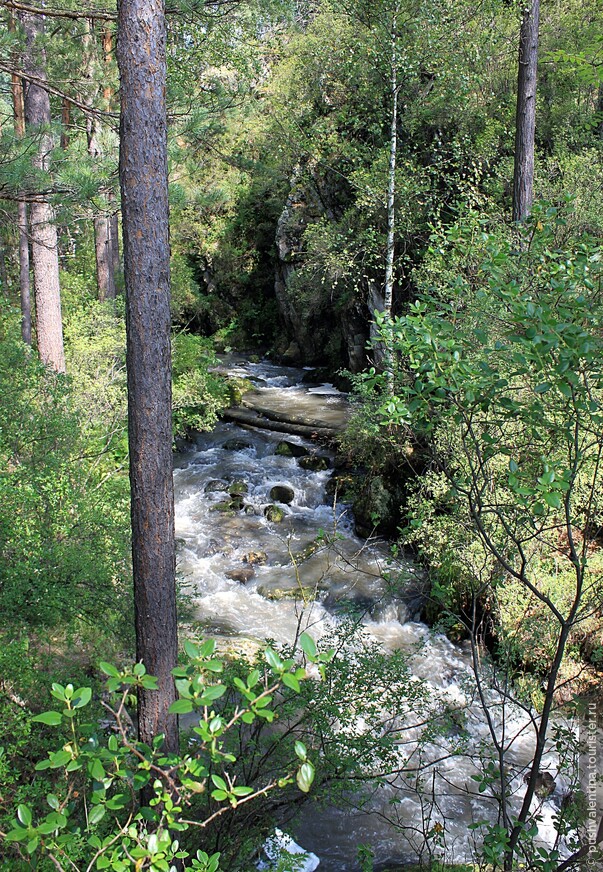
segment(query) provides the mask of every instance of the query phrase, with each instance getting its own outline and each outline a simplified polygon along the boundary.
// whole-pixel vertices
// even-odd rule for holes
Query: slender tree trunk
[[[31,299],[29,247],[27,209],[26,201],[18,201],[19,260],[21,321],[21,333],[23,341],[29,346],[32,342],[32,324]],[[13,100],[14,124],[15,136],[19,139],[25,135],[25,115],[23,85],[21,78],[15,74],[11,75],[11,85]],[[9,29],[12,34],[16,29],[14,16],[9,15]]]
[[[6,262],[6,253],[3,239],[0,241],[0,289],[5,296],[7,295],[8,281]]]
[[[69,145],[69,130],[71,122],[71,114],[70,110],[71,106],[70,102],[65,98],[62,99],[61,124],[61,130],[60,145],[63,150],[67,149]]]
[[[114,284],[115,286],[115,279],[119,272],[121,267],[120,260],[119,233],[119,215],[117,211],[111,213],[110,220],[111,249],[112,257],[112,261]]]
[[[30,280],[27,206],[24,201],[18,201],[19,258],[20,286],[21,332],[23,341],[28,345],[32,345],[32,326]]]
[[[111,249],[110,218],[108,214],[95,215],[93,219],[97,283],[99,300],[103,301],[115,298],[115,288],[112,264],[113,260]],[[95,75],[97,64],[95,37],[91,22],[88,20],[83,41],[86,60],[86,77],[90,84],[90,92],[86,102],[91,107],[93,102],[93,84],[98,77]],[[98,135],[98,120],[90,113],[86,119],[88,152],[94,160],[102,158],[102,150]]]
[[[395,11],[392,18],[391,35],[391,72],[390,87],[391,109],[390,140],[390,149],[388,175],[386,264],[384,292],[384,313],[391,320],[393,310],[394,265],[395,245],[395,224],[396,220],[395,207],[397,144],[398,92],[397,41],[397,15]],[[386,376],[390,392],[393,391],[393,355],[390,341],[386,338],[384,352],[384,360]]]
[[[513,195],[513,220],[519,222],[525,220],[529,214],[533,203],[535,124],[536,110],[537,72],[540,4],[538,0],[531,0],[530,5],[526,8],[520,30],[516,122],[515,153]]]
[[[132,536],[137,657],[158,680],[158,691],[139,691],[138,725],[140,739],[148,744],[159,733],[165,734],[165,748],[172,753],[178,749],[178,719],[167,712],[176,695],[172,672],[177,660],[177,642],[172,461],[169,238],[168,221],[165,26],[165,16],[163,0],[121,0],[119,7],[119,37],[117,53],[121,82],[120,172],[122,204],[125,279]]]
[[[111,28],[107,26],[103,31],[103,57],[105,86],[103,90],[103,97],[107,109],[112,109],[114,100],[114,90],[111,85],[113,57],[114,53],[113,34]],[[119,221],[118,211],[114,209],[109,216],[109,231],[111,258],[112,280],[113,292],[115,295],[115,288],[116,278],[120,271]],[[109,206],[113,207],[117,198],[111,190],[108,195]]]
[[[60,372],[65,372],[60,291],[57,231],[54,210],[49,202],[39,199],[30,205],[30,231],[36,306],[36,330],[38,351],[42,362]],[[39,170],[47,171],[52,142],[49,130],[51,120],[49,94],[38,85],[28,82],[25,89],[25,121],[31,132],[38,132],[39,138],[38,150],[33,160],[34,166]],[[39,43],[44,27],[42,16],[24,12],[20,17],[25,32],[27,49],[25,61],[26,72],[40,80],[46,81],[45,54]]]
[[[111,238],[111,221],[110,216],[97,216],[94,221],[95,250],[98,292],[100,301],[115,299],[116,294],[115,289]]]

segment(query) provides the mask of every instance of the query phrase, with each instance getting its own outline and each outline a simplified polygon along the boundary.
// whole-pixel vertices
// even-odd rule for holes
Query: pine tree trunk
[[[531,4],[526,8],[520,30],[516,123],[513,199],[513,220],[518,222],[523,221],[528,217],[533,203],[535,125],[536,109],[537,73],[540,0],[531,0]]]
[[[111,229],[110,216],[97,216],[94,220],[94,226],[95,246],[97,281],[99,300],[104,301],[114,299],[116,295],[115,290],[111,237],[110,233]]]
[[[122,203],[125,282],[132,536],[137,657],[158,680],[158,691],[139,692],[138,725],[140,739],[148,744],[159,733],[165,734],[165,749],[171,752],[178,750],[178,719],[167,711],[176,696],[172,672],[177,660],[177,641],[172,460],[169,242],[168,221],[165,27],[163,0],[121,0],[119,7],[119,38],[117,52],[121,83],[120,176]]]
[[[27,212],[27,206],[25,201],[18,201],[19,264],[19,273],[21,317],[21,333],[23,341],[29,346],[32,342],[32,324],[29,246]],[[23,85],[21,78],[15,74],[11,75],[11,87],[13,99],[14,126],[15,136],[19,139],[25,135],[25,115]],[[9,32],[14,33],[16,29],[14,17],[9,15]]]
[[[63,150],[67,149],[69,145],[69,130],[71,123],[70,102],[65,98],[62,99],[61,124],[61,130],[60,145]]]
[[[93,220],[98,298],[102,301],[115,298],[115,288],[113,270],[113,258],[111,248],[110,219],[108,214],[94,216]],[[90,22],[88,20],[83,39],[85,59],[86,77],[89,83],[89,95],[86,102],[91,107],[93,103],[93,89],[99,87],[94,85],[97,71],[97,53],[94,33]],[[102,158],[102,150],[98,135],[98,123],[94,115],[88,114],[86,121],[88,152],[91,157],[96,160]]]
[[[119,274],[121,268],[120,259],[119,232],[119,216],[117,211],[111,214],[110,219],[111,248],[114,283],[116,278]]]
[[[22,201],[18,201],[19,256],[20,290],[21,322],[21,333],[23,341],[28,345],[32,345],[32,316],[31,309],[30,276],[29,246],[28,231],[27,204]]]
[[[65,371],[61,309],[57,231],[53,207],[46,200],[40,199],[30,205],[30,232],[36,307],[36,331],[38,351],[42,362],[59,372]],[[47,171],[52,147],[52,141],[49,131],[51,120],[49,94],[36,84],[28,82],[25,89],[25,120],[31,134],[37,131],[39,138],[38,150],[33,159],[34,166],[39,170]],[[40,46],[40,38],[43,34],[44,25],[42,16],[22,12],[21,19],[26,38],[25,70],[33,77],[45,81],[46,77],[44,50]]]

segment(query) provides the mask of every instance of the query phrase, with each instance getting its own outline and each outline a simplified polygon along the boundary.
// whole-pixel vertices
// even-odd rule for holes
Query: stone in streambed
[[[204,488],[204,493],[222,492],[226,492],[228,489],[228,484],[224,480],[213,479],[208,481]]]
[[[284,440],[278,443],[275,451],[275,455],[289,457],[303,457],[309,453],[304,446],[288,441]]]
[[[228,491],[231,496],[247,494],[249,489],[247,484],[242,480],[234,480],[228,487]]]
[[[323,471],[329,469],[331,465],[330,459],[328,457],[321,455],[312,455],[300,458],[298,461],[298,465],[303,469],[315,472]]]
[[[243,556],[242,561],[250,565],[263,565],[267,563],[267,556],[266,552],[260,551],[252,551]]]
[[[235,568],[226,572],[225,571],[225,576],[230,579],[245,584],[253,578],[255,574],[255,571],[252,566],[244,566]]]
[[[222,446],[223,449],[229,451],[242,451],[253,447],[252,443],[242,439],[232,438],[234,439],[227,440]]]
[[[271,504],[265,507],[264,511],[264,515],[269,522],[276,523],[281,523],[284,518],[284,511],[280,507]]]
[[[270,499],[283,504],[288,505],[293,502],[295,495],[294,489],[286,485],[274,485],[270,491]]]

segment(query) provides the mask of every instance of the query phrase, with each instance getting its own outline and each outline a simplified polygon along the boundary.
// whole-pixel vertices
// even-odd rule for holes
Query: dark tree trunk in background
[[[62,99],[61,122],[61,130],[60,145],[63,150],[67,149],[69,145],[69,134],[71,123],[71,103],[65,98]]]
[[[36,305],[36,331],[38,352],[43,363],[60,372],[65,372],[60,292],[57,231],[53,206],[41,197],[30,205],[29,221]],[[30,133],[38,133],[38,150],[33,159],[34,166],[39,170],[47,170],[53,143],[50,133],[51,116],[49,95],[43,88],[29,81],[25,88],[25,121]],[[45,52],[40,46],[40,37],[44,34],[43,16],[23,12],[20,19],[25,32],[26,44],[25,71],[35,79],[46,81]]]
[[[113,258],[111,249],[110,218],[107,209],[105,214],[96,215],[93,219],[97,284],[99,301],[103,301],[115,298],[115,289],[113,269]],[[86,63],[86,77],[90,85],[90,92],[86,103],[92,108],[94,100],[93,83],[95,82],[98,65],[96,38],[91,22],[87,21],[83,40]],[[86,122],[88,153],[94,159],[99,161],[102,157],[102,149],[98,134],[98,122],[95,116],[91,112],[87,117]]]
[[[110,215],[110,225],[111,247],[114,284],[115,285],[116,278],[119,274],[120,270],[120,258],[119,235],[119,219],[118,212],[116,211]]]
[[[21,324],[21,333],[23,341],[28,345],[32,345],[32,326],[29,251],[27,207],[26,202],[18,201],[19,254],[20,290]]]
[[[27,207],[25,201],[18,201],[19,262],[21,321],[21,334],[24,342],[31,346],[32,340],[31,299],[29,249]],[[14,129],[16,138],[22,138],[25,133],[25,116],[23,86],[21,78],[13,73],[11,77],[11,87],[13,99]],[[14,17],[9,15],[9,29],[12,34],[16,29]]]
[[[537,73],[540,0],[530,0],[523,17],[520,31],[517,100],[513,196],[513,221],[523,221],[529,216],[533,201],[535,124],[536,110]]]
[[[139,695],[139,738],[148,744],[157,733],[165,733],[167,751],[178,751],[178,719],[167,711],[176,696],[171,671],[177,662],[177,641],[172,460],[169,249],[165,85],[166,75],[164,6],[162,0],[120,0],[117,55],[121,82],[120,174],[122,202],[125,279],[132,536],[137,657],[159,681],[159,691],[141,691]]]

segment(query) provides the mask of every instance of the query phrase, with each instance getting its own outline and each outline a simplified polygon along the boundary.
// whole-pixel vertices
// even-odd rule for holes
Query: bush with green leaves
[[[462,579],[464,610],[460,616],[475,645],[494,632],[499,663],[514,671],[535,667],[541,681],[540,719],[534,724],[535,748],[522,807],[516,818],[501,804],[503,838],[496,861],[507,867],[526,848],[523,839],[531,820],[530,807],[558,693],[565,682],[564,666],[569,648],[587,622],[600,636],[603,601],[598,539],[603,513],[603,375],[600,364],[603,354],[602,250],[600,244],[586,237],[574,241],[571,249],[556,246],[556,209],[536,206],[529,226],[510,231],[507,240],[481,232],[478,259],[470,258],[471,270],[458,272],[453,281],[421,296],[403,317],[381,321],[381,340],[392,348],[398,364],[394,385],[373,371],[367,383],[382,394],[381,415],[382,425],[421,434],[431,450],[431,474],[417,483],[415,499],[408,502],[405,539],[416,544],[432,563],[444,594],[443,609],[452,611],[454,586]],[[450,257],[471,253],[474,241],[459,223],[449,236]],[[505,797],[509,779],[501,763],[497,773],[499,796]],[[492,740],[504,759],[504,744],[492,729]],[[516,609],[513,621],[504,613],[510,604]],[[484,626],[484,612],[490,614],[490,627]]]
[[[216,872],[220,854],[208,855],[203,849],[203,831],[212,821],[276,789],[296,783],[300,791],[309,792],[314,778],[314,767],[301,740],[293,742],[284,769],[252,787],[232,774],[237,760],[228,747],[228,735],[259,720],[270,724],[275,717],[274,704],[280,687],[298,693],[307,676],[306,667],[292,658],[282,659],[273,648],[266,648],[262,668],[250,668],[244,678],[229,679],[223,660],[216,656],[214,640],[199,643],[185,642],[186,660],[173,671],[180,697],[171,707],[173,715],[194,713],[194,724],[182,754],[169,756],[162,750],[163,735],[157,736],[150,747],[134,738],[127,708],[134,703],[137,688],[156,689],[158,680],[147,674],[141,662],[122,670],[103,662],[100,667],[108,677],[103,705],[109,720],[93,715],[93,688],[54,683],[52,689],[55,707],[34,717],[33,721],[59,732],[56,746],[36,766],[36,770],[52,774],[55,788],[46,796],[46,810],[33,810],[26,801],[18,805],[12,828],[4,837],[5,847],[11,846],[24,868],[43,868],[47,859],[55,869],[153,870],[167,872],[180,860],[182,868]],[[319,653],[312,639],[304,633],[299,640],[305,661],[323,672],[332,652]],[[220,702],[230,689],[238,695],[235,707],[226,711]],[[180,844],[183,832],[194,830],[194,847],[188,850]],[[203,804],[191,818],[191,799],[202,796]]]

